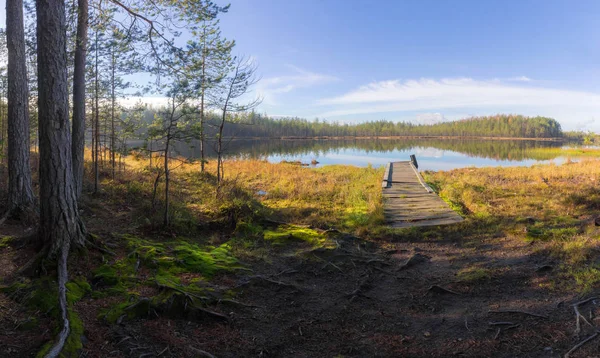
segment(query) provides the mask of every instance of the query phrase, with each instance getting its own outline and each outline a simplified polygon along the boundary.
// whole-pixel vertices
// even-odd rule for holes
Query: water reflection
[[[232,140],[227,143],[226,156],[230,158],[262,158],[276,163],[283,160],[309,163],[313,160],[319,161],[319,165],[342,164],[361,166],[380,166],[394,160],[408,160],[410,154],[416,154],[421,170],[444,170],[462,167],[502,166],[531,165],[542,162],[546,162],[548,158],[535,158],[535,154],[530,153],[530,149],[560,147],[563,143],[538,141],[480,140],[436,139],[355,139],[351,140]],[[197,144],[188,145],[183,143],[176,146],[177,154],[187,157],[198,158],[200,150]],[[209,160],[215,156],[213,143],[208,142],[206,155]],[[554,158],[554,162],[561,162],[563,158]]]

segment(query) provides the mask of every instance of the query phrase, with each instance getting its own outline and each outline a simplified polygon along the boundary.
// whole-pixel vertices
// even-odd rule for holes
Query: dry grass
[[[475,239],[482,235],[492,235],[498,232],[505,232],[510,239],[536,242],[538,251],[558,260],[564,281],[562,285],[573,286],[582,291],[589,291],[596,283],[600,283],[600,268],[594,261],[600,251],[600,231],[593,221],[600,213],[600,159],[587,159],[577,163],[569,163],[562,165],[542,165],[530,167],[459,169],[447,172],[427,173],[425,178],[439,190],[440,196],[462,211],[467,217],[466,224],[457,226],[466,240]]]
[[[381,169],[346,166],[331,166],[313,169],[285,163],[275,164],[259,160],[231,160],[225,162],[225,180],[217,196],[216,165],[212,162],[207,164],[205,173],[200,173],[199,164],[179,158],[171,160],[172,176],[171,196],[173,221],[176,225],[186,222],[196,224],[200,222],[215,219],[231,211],[240,218],[247,216],[264,217],[274,220],[325,228],[335,228],[365,234],[372,228],[382,223],[383,215],[380,186]],[[141,221],[155,222],[159,218],[146,215],[153,213],[151,202],[154,180],[158,172],[155,166],[163,159],[154,158],[152,168],[149,158],[134,154],[124,159],[126,171],[118,173],[114,182],[107,173],[103,176],[102,186],[112,199],[124,205],[141,206],[145,217],[139,217]],[[161,177],[158,189],[158,204],[154,211],[161,211],[164,183]]]

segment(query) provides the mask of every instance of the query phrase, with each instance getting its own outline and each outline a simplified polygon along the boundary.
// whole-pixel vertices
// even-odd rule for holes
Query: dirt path
[[[552,273],[538,269],[546,263],[544,258],[533,254],[531,245],[495,238],[492,242],[470,243],[446,242],[395,243],[387,254],[368,254],[382,249],[375,248],[358,250],[356,245],[346,244],[343,250],[316,254],[312,260],[291,259],[275,264],[266,275],[284,272],[276,277],[287,284],[297,285],[299,289],[273,284],[251,286],[241,292],[240,300],[265,307],[246,311],[235,319],[234,325],[245,340],[253,343],[242,354],[287,357],[377,356],[430,357],[464,356],[473,357],[559,357],[586,336],[583,332],[580,339],[574,336],[575,321],[570,304],[575,298],[569,293],[552,292],[543,288]],[[478,267],[490,273],[490,277],[476,277],[469,280],[457,278],[457,273],[466,267]],[[592,343],[575,353],[586,356],[586,352],[597,352],[598,342]],[[412,257],[425,259],[408,268],[403,266]],[[239,352],[220,351],[221,356],[236,356]],[[528,312],[494,313],[503,309]]]

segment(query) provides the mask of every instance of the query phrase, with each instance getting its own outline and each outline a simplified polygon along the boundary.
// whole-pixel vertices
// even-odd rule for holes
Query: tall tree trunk
[[[96,30],[95,39],[95,94],[95,120],[94,127],[95,125],[94,134],[94,194],[98,193],[99,189],[99,170],[98,166],[99,156],[99,141],[100,137],[99,132],[99,110],[100,112],[99,103],[99,76],[98,69],[99,65],[98,48],[99,45],[98,40],[98,30]]]
[[[78,0],[78,12],[76,42],[74,62],[73,87],[73,113],[72,124],[73,128],[72,135],[72,153],[75,194],[78,200],[81,196],[83,186],[84,168],[85,128],[85,91],[86,87],[85,82],[85,74],[88,31],[88,0]]]
[[[8,140],[9,210],[30,208],[34,202],[34,196],[32,186],[30,159],[30,133],[28,91],[23,14],[23,0],[6,0],[6,24],[8,55]]]
[[[169,192],[170,182],[169,161],[170,139],[171,139],[170,130],[170,125],[166,140],[165,147],[164,167],[165,173],[165,204],[164,212],[163,223],[165,227],[169,225]]]
[[[116,156],[115,157],[116,152],[115,143],[116,139],[115,124],[116,95],[115,71],[116,63],[114,48],[111,48],[111,125],[110,148],[110,158],[112,170],[112,179],[115,180]]]
[[[206,81],[206,62],[207,58],[206,39],[206,28],[204,28],[202,56],[201,84],[201,90],[200,113],[200,152],[201,172],[205,172],[205,135],[204,131],[205,117],[205,103]]]
[[[40,167],[40,219],[39,236],[43,243],[49,246],[49,256],[56,256],[72,246],[84,246],[85,228],[79,215],[73,178],[69,118],[67,74],[65,2],[61,0],[36,0],[37,20],[38,74],[38,88]]]

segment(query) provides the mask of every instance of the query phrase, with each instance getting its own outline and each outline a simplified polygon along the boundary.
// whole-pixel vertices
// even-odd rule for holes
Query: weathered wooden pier
[[[382,183],[382,189],[384,200],[384,214],[388,225],[393,228],[402,228],[422,226],[429,226],[453,224],[463,221],[462,217],[448,206],[426,183],[418,171],[418,165],[415,157],[411,155],[411,161],[388,162]]]

